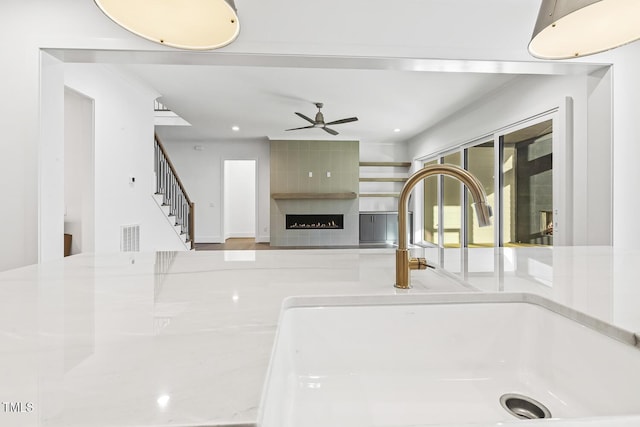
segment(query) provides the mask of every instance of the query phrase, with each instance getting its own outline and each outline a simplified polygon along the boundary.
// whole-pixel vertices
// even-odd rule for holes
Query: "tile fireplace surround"
[[[272,246],[352,246],[358,244],[359,225],[358,220],[359,206],[357,195],[359,184],[359,141],[311,141],[273,140],[271,144],[271,232],[270,241]],[[329,228],[325,229],[309,228],[286,229],[286,215],[343,215],[343,228]]]

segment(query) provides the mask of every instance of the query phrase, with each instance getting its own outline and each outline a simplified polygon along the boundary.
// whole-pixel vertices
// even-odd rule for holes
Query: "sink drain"
[[[551,413],[543,404],[529,397],[523,395],[512,393],[501,395],[500,402],[503,408],[512,415],[520,419],[540,419],[551,418]]]

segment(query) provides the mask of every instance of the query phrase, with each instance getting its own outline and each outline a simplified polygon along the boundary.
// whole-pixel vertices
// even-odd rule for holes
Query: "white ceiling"
[[[224,140],[242,138],[356,139],[365,142],[396,141],[405,140],[510,80],[514,76],[503,74],[410,72],[406,71],[238,67],[155,65],[137,65],[130,68],[162,94],[162,102],[190,123],[192,127],[162,127],[159,131],[162,138],[173,140]],[[348,117],[358,116],[358,122],[331,126],[340,134],[334,137],[319,128],[285,132],[285,129],[309,125],[303,119],[295,115],[296,111],[313,118],[316,112],[315,101],[324,103],[323,113],[326,122]],[[240,132],[231,131],[234,125],[240,127]]]
[[[240,38],[226,48],[214,52],[170,53],[158,61],[136,60],[137,64],[122,65],[157,90],[163,103],[191,123],[191,127],[163,127],[157,131],[163,139],[183,141],[228,140],[242,138],[356,139],[363,142],[404,141],[522,74],[560,74],[587,71],[579,64],[547,65],[527,55],[526,46],[536,18],[540,0],[404,0],[393,2],[378,0],[325,0],[313,3],[296,0],[236,0],[241,26]],[[341,134],[335,137],[319,129],[285,132],[284,129],[308,125],[294,111],[313,118],[316,111],[314,102],[323,102],[326,122],[357,115],[359,121],[332,127]],[[372,64],[371,58],[388,59]],[[233,125],[241,127],[239,133],[231,130]],[[352,58],[346,64],[335,59]],[[419,58],[442,58],[442,61]]]

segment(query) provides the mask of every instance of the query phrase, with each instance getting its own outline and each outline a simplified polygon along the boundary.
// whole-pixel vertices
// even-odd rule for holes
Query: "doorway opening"
[[[64,256],[88,252],[94,252],[95,242],[95,229],[94,164],[94,100],[72,89],[65,87],[64,94],[64,229],[65,237]]]
[[[241,238],[244,239],[255,239],[256,235],[256,176],[257,160],[224,160],[223,171],[223,232],[224,240]]]

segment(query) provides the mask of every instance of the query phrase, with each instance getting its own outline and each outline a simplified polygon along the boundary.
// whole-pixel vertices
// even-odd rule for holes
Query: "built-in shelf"
[[[399,193],[360,193],[359,197],[388,197],[395,198],[399,197]]]
[[[370,174],[375,176],[362,176],[359,178],[360,186],[360,198],[399,198],[401,186],[408,180],[407,173],[412,164],[411,162],[375,161],[362,162],[358,163],[360,167],[370,167],[389,168],[370,172],[364,174]],[[394,172],[392,168],[403,168],[408,170],[398,174]],[[380,203],[387,204],[391,201],[380,201]],[[361,184],[364,183],[380,183],[379,185],[373,184]],[[388,172],[380,172],[383,170]],[[378,204],[378,202],[371,202]]]
[[[359,180],[361,182],[406,182],[408,178],[402,177],[360,177]]]
[[[271,196],[273,199],[280,200],[311,199],[355,199],[358,195],[354,192],[327,193],[311,192],[306,193],[272,193]]]
[[[411,166],[411,162],[361,162],[360,161],[359,166],[365,166],[363,167],[371,166],[392,167],[409,167]]]
[[[359,183],[395,183],[391,186],[382,184],[380,186],[376,186],[378,191],[375,191],[371,184],[362,186],[360,187],[361,191],[359,195],[362,198],[398,198],[400,188],[397,183],[403,184],[409,179],[405,176],[393,176],[395,173],[379,173],[375,176],[359,177]],[[359,162],[360,167],[372,167],[395,168],[410,168],[412,163],[408,162],[376,161],[371,162]],[[376,192],[362,192],[362,190],[373,190]]]

